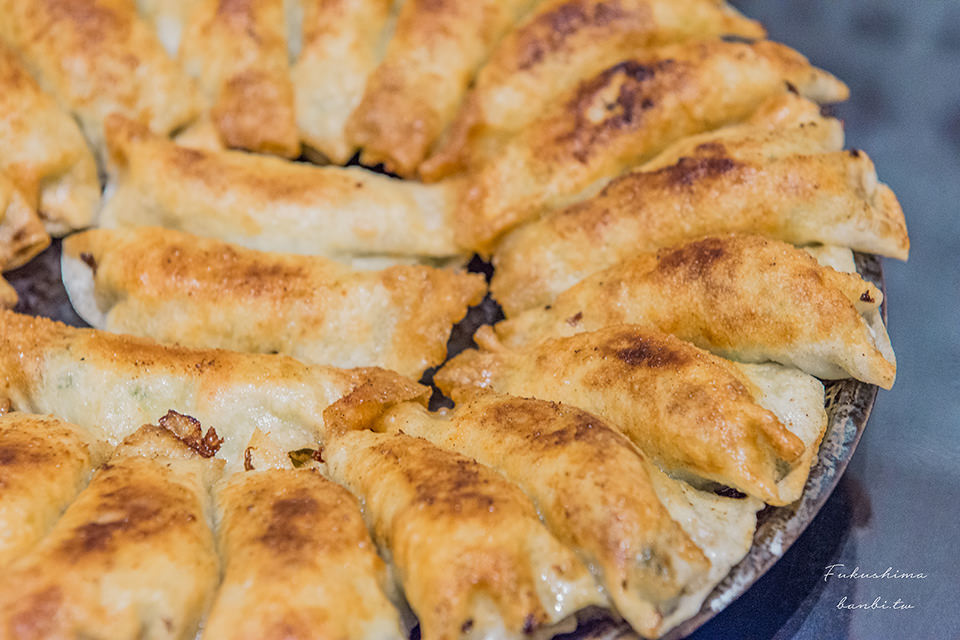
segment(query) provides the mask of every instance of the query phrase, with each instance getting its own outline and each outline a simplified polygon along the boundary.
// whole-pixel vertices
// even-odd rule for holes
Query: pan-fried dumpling
[[[120,113],[159,134],[166,134],[191,121],[199,113],[200,101],[196,87],[167,54],[147,23],[140,18],[133,0],[0,0],[0,33],[20,54],[27,68],[37,79],[41,87],[52,94],[59,103],[77,116],[87,137],[98,151],[103,149],[103,129],[106,118],[113,113]]]
[[[0,141],[3,151],[0,161],[0,173],[6,173],[27,199],[28,204],[39,213],[50,233],[62,235],[70,230],[88,226],[92,221],[100,201],[100,188],[95,161],[76,122],[60,108],[52,97],[44,93],[23,67],[17,55],[0,42]],[[6,190],[0,185],[0,193]]]
[[[291,72],[295,95],[297,118],[301,139],[336,164],[344,164],[354,155],[355,147],[346,140],[345,131],[347,120],[362,98],[369,77],[380,63],[392,31],[389,27],[396,11],[395,0],[301,0],[302,14],[302,45]]]
[[[38,546],[6,569],[0,587],[0,638],[82,638],[118,640],[146,638],[193,638],[219,579],[218,562],[212,531],[209,487],[219,474],[223,461],[207,460],[162,427],[143,426],[117,449],[107,465],[103,466]]]
[[[99,465],[107,456],[107,448],[94,434],[87,430],[50,416],[40,416],[15,412],[0,416],[0,538],[0,569],[4,569],[14,560],[24,555],[52,526],[61,513],[86,483],[94,467]]]
[[[545,210],[567,204],[594,191],[604,181],[648,159],[677,139],[747,118],[767,98],[793,87],[806,97],[830,102],[847,97],[847,87],[830,75],[811,66],[803,56],[785,46],[768,41],[746,44],[716,40],[660,47],[636,59],[625,60],[584,81],[540,117],[469,173],[469,188],[458,213],[460,243],[482,249],[508,229],[533,218]]]
[[[649,479],[646,460],[626,438],[595,416],[572,407],[536,400],[480,393],[447,417],[440,417],[413,403],[397,406],[380,417],[372,429],[420,437],[493,468],[518,485],[534,503],[549,529],[560,541],[572,547],[589,566],[593,566],[617,611],[643,636],[653,636],[682,594],[699,589],[709,567],[705,558],[662,506]]]
[[[0,169],[0,271],[7,271],[23,265],[46,248],[50,243],[50,238],[36,212],[28,203],[22,192],[4,172]]]
[[[823,128],[802,123],[796,127],[776,133],[741,127],[736,138],[728,135],[700,143],[675,164],[651,171],[639,170],[617,178],[595,197],[549,214],[507,235],[492,258],[496,268],[490,290],[510,315],[531,307],[549,303],[560,293],[590,275],[639,253],[678,244],[704,235],[733,232],[758,234],[795,244],[829,243],[906,260],[909,243],[903,212],[892,190],[877,181],[875,166],[861,151],[795,152],[811,143],[805,132],[812,131],[817,141]]]
[[[474,146],[493,146],[525,128],[559,97],[574,87],[579,81],[623,60],[638,55],[649,47],[712,36],[733,35],[745,38],[763,38],[766,32],[758,22],[743,17],[721,0],[622,0],[614,4],[604,0],[549,0],[539,3],[497,46],[478,74],[457,116],[439,147],[420,168],[421,175],[435,180],[461,168],[468,161]]]
[[[454,243],[451,215],[456,194],[448,185],[426,185],[393,179],[359,168],[320,167],[234,151],[208,151],[186,148],[151,134],[129,121],[112,119],[109,137],[113,176],[99,221],[102,227],[161,226],[221,239],[255,249],[341,258],[359,255],[418,256],[441,258],[459,255],[464,251]]]
[[[184,69],[197,79],[210,104],[212,120],[226,146],[292,158],[299,155],[300,148],[294,104],[294,95],[289,67],[284,0],[258,0],[254,2],[238,2],[234,0],[200,0],[194,6],[184,30],[178,56]]]
[[[499,392],[565,402],[596,414],[619,429],[666,471],[725,484],[774,505],[788,504],[800,495],[786,492],[777,483],[795,469],[805,450],[803,441],[788,430],[775,414],[757,404],[758,389],[735,364],[712,355],[674,337],[624,324],[560,339],[548,340],[523,349],[492,352],[467,351],[454,358],[434,376],[439,388],[458,401],[472,387],[485,387]]]
[[[54,414],[82,426],[102,426],[108,439],[115,443],[144,423],[155,421],[171,409],[193,416],[218,430],[226,440],[221,453],[232,469],[242,464],[242,452],[255,427],[270,431],[287,451],[315,444],[323,432],[323,409],[356,389],[364,389],[370,401],[408,400],[423,396],[427,389],[397,374],[381,369],[341,369],[325,366],[307,366],[289,357],[163,346],[147,340],[86,329],[75,329],[52,321],[0,310],[0,398],[5,396],[16,410]]]
[[[830,379],[852,377],[890,389],[897,368],[882,320],[877,333],[871,321],[882,301],[881,291],[855,274],[842,273],[821,265],[808,253],[781,242],[750,235],[727,235],[707,238],[654,253],[642,253],[595,274],[560,294],[551,304],[530,309],[494,326],[497,337],[508,347],[515,348],[549,338],[562,337],[617,324],[636,324],[667,332],[717,354],[744,362],[774,361],[795,366],[817,377]],[[490,327],[480,328],[489,335]]]
[[[358,271],[321,257],[263,253],[158,227],[123,230],[93,230],[66,238],[62,258],[64,283],[77,312],[94,327],[120,333],[134,334],[189,347],[210,347],[262,353],[284,353],[310,364],[328,364],[336,366],[383,366],[418,379],[425,369],[442,362],[452,325],[464,317],[469,306],[480,302],[486,290],[483,276],[424,266],[393,266],[381,271]]]
[[[347,121],[347,139],[353,146],[362,148],[361,159],[367,165],[384,164],[388,170],[408,177],[413,173],[433,144],[453,118],[474,75],[498,40],[536,0],[405,0],[400,7],[395,29],[382,62],[368,79],[362,99]]]
[[[293,469],[289,459],[282,468],[262,468],[254,464],[252,470],[237,473],[216,487],[217,522],[224,567],[224,577],[204,627],[203,637],[211,639],[258,640],[278,638],[342,638],[354,640],[397,640],[406,636],[401,629],[398,613],[387,597],[392,591],[387,571],[368,534],[357,500],[346,490],[323,478],[315,469]]]
[[[375,541],[388,554],[411,608],[419,619],[422,637],[440,639],[497,637],[519,639],[532,631],[558,622],[584,607],[606,603],[589,572],[570,549],[560,544],[539,521],[536,510],[521,490],[494,471],[462,456],[443,450],[421,439],[399,434],[382,434],[364,430],[345,430],[330,438],[322,453],[330,476],[360,498]]]

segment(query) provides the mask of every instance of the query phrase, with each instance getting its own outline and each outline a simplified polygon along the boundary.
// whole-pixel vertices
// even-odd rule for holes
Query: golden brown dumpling
[[[211,105],[211,118],[226,146],[287,157],[298,157],[300,148],[294,103],[294,94],[289,67],[284,0],[237,1],[233,0],[201,0],[194,4],[179,47],[179,59],[185,70],[197,79]]]
[[[407,635],[401,630],[398,613],[387,597],[388,573],[369,536],[356,499],[349,492],[326,479],[313,469],[260,469],[236,473],[216,488],[217,522],[225,573],[201,637],[213,640],[306,640],[314,638],[341,638],[353,640],[399,640]]]
[[[93,230],[66,238],[62,258],[64,283],[77,312],[95,328],[149,337],[165,343],[291,355],[307,363],[340,366],[382,366],[418,379],[425,369],[443,361],[452,325],[465,316],[468,306],[479,303],[486,290],[483,276],[424,266],[398,265],[379,271],[358,271],[324,258],[259,252],[171,230],[146,227],[126,230]]]
[[[420,167],[419,174],[434,181],[466,165],[472,156],[485,157],[485,148],[495,147],[530,124],[552,103],[582,80],[614,64],[642,53],[647,48],[668,43],[728,34],[748,38],[762,38],[765,34],[761,25],[740,15],[722,0],[621,0],[613,4],[606,0],[550,0],[540,3],[499,43],[479,72],[456,118],[436,151]]]
[[[726,235],[706,238],[653,253],[641,253],[593,275],[564,292],[548,305],[530,309],[494,326],[496,334],[506,347],[515,348],[550,338],[567,336],[616,324],[637,324],[669,333],[722,356],[745,362],[775,361],[797,367],[823,379],[853,377],[889,389],[895,377],[896,365],[882,321],[876,314],[882,301],[881,291],[855,274],[845,274],[820,265],[806,252],[775,240],[749,235]],[[490,327],[480,328],[488,336]]]
[[[176,639],[193,637],[219,579],[218,561],[211,529],[210,485],[218,476],[223,462],[204,458],[165,428],[146,425],[123,442],[55,525],[49,534],[32,550],[6,569],[0,587],[0,638],[86,638],[107,640]]]
[[[139,17],[133,0],[0,0],[0,33],[20,54],[27,68],[37,79],[41,87],[52,94],[58,102],[77,116],[87,137],[96,149],[102,151],[104,122],[111,113],[120,113],[159,134],[166,134],[191,121],[199,113],[200,101],[196,87],[167,54],[151,28]]]
[[[336,164],[344,164],[354,155],[355,147],[346,140],[345,131],[347,120],[362,98],[368,79],[382,59],[391,31],[390,27],[398,3],[393,0],[301,0],[302,21],[302,43],[291,71],[295,94],[297,118],[301,140]]]
[[[372,429],[420,437],[493,468],[520,487],[534,503],[549,529],[560,541],[572,547],[597,574],[617,610],[645,638],[656,634],[664,617],[671,613],[679,596],[700,588],[708,568],[707,560],[660,503],[648,473],[648,462],[626,438],[595,416],[575,408],[552,402],[480,393],[445,417],[430,413],[417,404],[401,404],[380,417]]]
[[[22,556],[48,531],[63,511],[85,485],[93,469],[107,457],[108,449],[92,432],[54,417],[13,412],[0,417],[0,542],[0,570]]]
[[[46,248],[50,243],[50,238],[36,212],[29,204],[21,191],[4,172],[0,170],[0,271],[7,271],[23,265]]]
[[[44,93],[23,67],[17,55],[0,42],[0,144],[3,150],[0,160],[0,173],[5,173],[22,192],[29,206],[38,212],[49,232],[57,235],[88,226],[93,220],[100,198],[100,188],[95,161],[77,124],[48,94]],[[0,185],[0,193],[7,188]]]
[[[551,213],[506,235],[494,254],[495,274],[490,288],[509,316],[534,306],[549,304],[558,294],[588,276],[642,252],[647,252],[705,235],[729,232],[758,234],[796,244],[825,243],[905,259],[910,247],[902,209],[890,188],[878,182],[873,162],[861,151],[835,151],[838,142],[829,122],[810,120],[785,129],[771,130],[768,125],[741,127],[698,138],[666,153],[677,162],[660,168],[660,158],[653,161],[653,171],[642,168],[615,179],[595,197]]]
[[[186,148],[159,137],[130,122],[119,118],[111,120],[109,139],[113,173],[99,223],[103,227],[161,226],[219,239],[255,249],[347,259],[357,256],[447,258],[464,253],[453,241],[452,209],[457,192],[447,184],[427,185],[394,179],[359,168],[321,167],[235,151],[214,151]]]
[[[350,490],[362,501],[368,525],[377,544],[387,551],[410,606],[419,619],[422,637],[438,639],[499,637],[520,639],[525,634],[555,623],[589,605],[602,605],[604,601],[589,572],[570,549],[560,544],[539,521],[535,509],[523,493],[496,472],[465,457],[441,449],[424,440],[400,434],[384,434],[363,430],[345,430],[332,437],[322,451],[330,477]]]
[[[505,393],[566,402],[600,416],[619,429],[668,473],[679,473],[728,485],[772,504],[786,504],[800,496],[783,492],[777,483],[796,467],[805,450],[803,441],[786,428],[775,414],[756,403],[759,390],[736,365],[671,336],[624,324],[569,337],[550,340],[522,349],[491,352],[467,351],[454,358],[439,371],[434,379],[443,392],[458,400],[473,387],[482,387]]]
[[[388,170],[404,176],[411,175],[426,155],[430,147],[453,118],[471,80],[497,41],[536,0],[405,0],[400,9],[395,28],[382,62],[368,79],[362,99],[348,120],[347,139],[352,146],[362,148],[361,159],[367,165],[384,164]]]
[[[545,211],[581,198],[626,169],[648,160],[677,139],[747,118],[767,98],[793,87],[805,96],[822,101],[836,101],[847,97],[847,87],[830,75],[811,66],[803,56],[785,46],[768,41],[746,44],[718,40],[663,46],[635,59],[625,60],[585,80],[508,143],[481,161],[478,169],[469,173],[469,187],[457,215],[460,244],[482,249],[507,230]]]
[[[54,414],[81,426],[102,427],[108,440],[115,443],[144,423],[152,422],[171,409],[188,414],[217,429],[225,439],[221,454],[232,469],[242,465],[244,448],[256,426],[271,433],[287,451],[313,445],[323,434],[323,411],[328,405],[358,389],[365,390],[367,401],[400,401],[423,397],[428,390],[401,375],[378,368],[342,369],[326,366],[308,366],[288,357],[164,346],[148,340],[87,329],[76,329],[48,320],[0,310],[0,399],[7,398],[15,410]]]

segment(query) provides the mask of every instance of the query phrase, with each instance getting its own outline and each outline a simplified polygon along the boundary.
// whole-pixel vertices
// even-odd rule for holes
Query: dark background
[[[898,379],[892,392],[881,391],[865,433],[843,479],[817,518],[777,565],[734,604],[692,636],[691,640],[805,639],[932,640],[960,638],[960,326],[960,2],[942,0],[896,1],[732,0],[735,7],[766,24],[771,38],[789,44],[850,84],[852,99],[834,110],[846,122],[847,146],[865,149],[874,160],[881,180],[891,185],[905,209],[913,249],[908,263],[885,260],[890,333],[898,359]],[[825,565],[842,562],[844,570],[881,573],[889,567],[904,572],[929,574],[926,579],[823,579]],[[848,603],[872,603],[878,596],[892,606],[897,597],[916,608],[908,610],[839,610],[836,605],[845,595]]]

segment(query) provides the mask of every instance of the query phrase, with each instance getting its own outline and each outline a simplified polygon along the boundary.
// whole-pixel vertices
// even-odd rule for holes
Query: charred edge
[[[869,289],[859,296],[861,301],[867,303],[875,303],[875,299],[871,295]]]
[[[198,454],[205,458],[212,458],[218,451],[224,440],[218,436],[214,428],[210,427],[204,435],[201,423],[193,417],[182,414],[170,409],[159,421],[160,426],[167,430]]]

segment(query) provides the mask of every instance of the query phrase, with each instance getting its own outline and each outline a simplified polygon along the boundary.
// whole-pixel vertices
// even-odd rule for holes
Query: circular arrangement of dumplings
[[[906,260],[910,245],[901,208],[863,151],[843,149],[843,126],[820,106],[847,98],[846,85],[783,45],[765,40],[762,26],[714,0],[0,0],[0,267],[14,270],[62,236],[62,280],[87,330],[0,309],[0,638],[406,638],[416,624],[423,639],[545,637],[573,630],[580,617],[604,609],[645,638],[657,638],[696,613],[711,590],[749,550],[759,509],[799,499],[826,427],[823,380],[852,378],[889,389],[897,368],[880,312],[882,293],[855,272],[853,250]],[[506,317],[475,332],[476,349],[447,354],[450,331],[489,293]],[[424,373],[442,364],[432,380],[456,405],[430,412]],[[0,306],[14,308],[17,294],[0,278]],[[486,276],[465,269],[475,254],[491,264]]]

